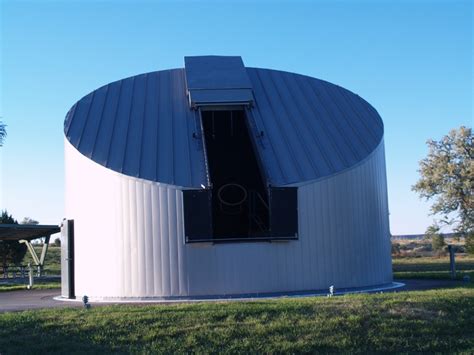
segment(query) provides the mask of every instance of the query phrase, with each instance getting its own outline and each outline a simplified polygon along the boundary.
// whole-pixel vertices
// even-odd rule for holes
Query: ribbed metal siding
[[[184,244],[182,192],[174,187],[133,178],[113,172],[87,159],[66,141],[66,217],[74,219],[76,228],[76,294],[98,297],[159,297],[231,294],[324,289],[333,284],[336,288],[370,286],[390,282],[392,278],[384,154],[383,142],[369,158],[354,168],[329,178],[300,187],[298,191],[299,240],[281,243]]]
[[[120,290],[119,295],[123,297],[166,296],[178,296],[187,294],[187,286],[185,274],[182,240],[179,236],[183,236],[182,203],[182,192],[168,186],[162,186],[132,179],[122,179],[120,183],[122,200],[120,214],[124,222],[117,239],[119,247],[118,260],[122,260],[119,279],[120,283]]]
[[[187,295],[187,288],[185,269],[185,261],[182,234],[183,236],[182,192],[174,187],[133,178],[114,172],[95,163],[82,155],[65,140],[66,180],[66,214],[75,220],[76,264],[76,294],[80,296],[85,294],[94,297],[131,297]]]
[[[183,68],[139,75],[109,84],[82,98],[68,113],[65,123],[65,134],[70,143],[84,155],[96,162],[113,170],[130,176],[177,186],[199,188],[202,184],[207,185],[206,168],[197,111],[190,110],[186,96],[186,87]],[[246,68],[252,84],[256,104],[249,112],[251,122],[250,128],[257,142],[256,146],[269,182],[276,186],[306,182],[336,173],[351,167],[366,158],[379,144],[383,135],[383,125],[379,115],[367,102],[349,91],[324,81],[296,74],[266,69]]]

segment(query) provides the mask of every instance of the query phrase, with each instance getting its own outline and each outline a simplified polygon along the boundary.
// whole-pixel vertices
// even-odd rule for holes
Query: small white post
[[[332,284],[329,288],[329,292],[328,297],[333,297],[334,293],[334,287]]]
[[[34,283],[33,270],[30,263],[28,263],[28,270],[29,280],[29,284],[27,288],[30,289],[32,288]]]

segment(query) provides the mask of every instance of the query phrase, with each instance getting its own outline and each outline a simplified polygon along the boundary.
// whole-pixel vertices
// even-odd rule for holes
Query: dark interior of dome
[[[249,133],[247,118],[243,110],[218,110],[214,111],[202,111],[202,118],[210,177],[212,185],[212,214],[213,238],[248,238],[265,236],[269,234],[269,213],[268,192],[261,174]]]

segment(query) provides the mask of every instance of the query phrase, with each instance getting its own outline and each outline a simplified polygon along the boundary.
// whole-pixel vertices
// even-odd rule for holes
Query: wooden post
[[[455,257],[454,248],[453,249],[452,245],[448,245],[448,249],[450,256],[450,269],[451,279],[455,279],[456,277],[455,261]]]

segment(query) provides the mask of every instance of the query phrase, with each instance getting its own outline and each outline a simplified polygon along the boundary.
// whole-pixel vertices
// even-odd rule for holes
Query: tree
[[[0,241],[0,257],[4,270],[10,262],[17,265],[22,261],[26,253],[27,249],[26,245],[18,242],[19,241]],[[0,216],[0,224],[19,224],[5,209]]]
[[[31,224],[35,225],[39,224],[39,222],[35,220],[30,218],[31,217],[24,217],[24,218],[21,222],[20,224]]]
[[[426,234],[438,233],[444,226],[451,226],[457,235],[466,238],[466,246],[469,252],[474,253],[474,198],[473,194],[474,186],[474,140],[471,128],[462,126],[458,129],[453,129],[439,141],[431,140],[426,141],[429,148],[428,156],[419,163],[419,172],[421,177],[412,189],[419,193],[420,197],[434,201],[430,209],[432,215],[440,216],[428,230]]]
[[[0,123],[0,147],[3,146],[3,143],[5,139],[7,134],[6,131],[6,126],[1,120]]]
[[[440,233],[440,227],[436,224],[433,225],[428,227],[425,234],[431,241],[431,244],[434,251],[440,252],[443,250],[446,245],[444,238]]]

